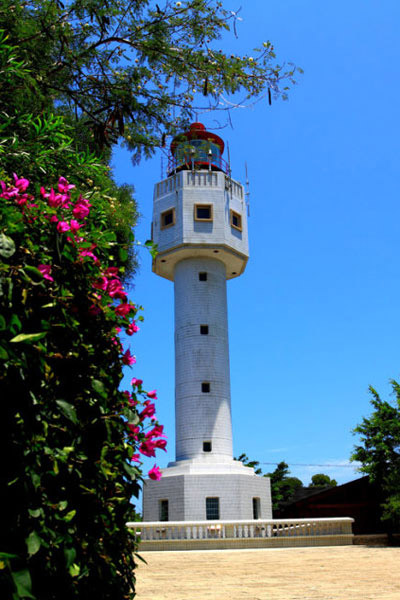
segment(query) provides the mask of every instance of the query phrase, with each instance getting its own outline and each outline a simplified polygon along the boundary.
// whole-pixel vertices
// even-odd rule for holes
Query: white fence
[[[352,524],[354,520],[350,518],[330,518],[318,519],[301,519],[245,520],[229,521],[218,521],[138,522],[130,522],[126,524],[129,528],[134,529],[142,550],[226,548],[318,545],[339,545],[352,543]]]

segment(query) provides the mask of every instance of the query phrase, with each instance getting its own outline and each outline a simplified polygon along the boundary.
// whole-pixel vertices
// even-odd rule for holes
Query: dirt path
[[[246,550],[195,551],[191,552],[142,552],[147,564],[140,563],[137,572],[137,600],[337,600],[400,600],[400,548],[382,548],[359,546],[340,547]]]

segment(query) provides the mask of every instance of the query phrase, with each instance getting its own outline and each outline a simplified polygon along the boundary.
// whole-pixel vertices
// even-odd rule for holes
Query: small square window
[[[211,441],[204,441],[203,444],[203,451],[206,452],[211,452],[212,450],[212,445]]]
[[[209,331],[209,329],[208,325],[200,325],[200,334],[203,335],[208,335]]]
[[[194,219],[197,221],[207,221],[209,222],[213,220],[213,208],[211,204],[196,204],[194,207]]]
[[[161,499],[159,502],[159,520],[162,521],[168,521],[169,519],[169,506],[168,499]]]
[[[210,393],[210,383],[208,382],[202,382],[201,387],[202,392],[205,393]]]
[[[199,272],[199,281],[207,281],[207,272]]]
[[[219,498],[217,497],[208,497],[210,498],[206,498],[206,519],[209,520],[217,520],[220,518],[219,503]]]
[[[232,210],[230,210],[230,223],[232,227],[240,231],[242,231],[242,215]]]
[[[164,229],[173,226],[175,223],[175,210],[176,209],[172,208],[165,211],[160,214],[161,229]]]

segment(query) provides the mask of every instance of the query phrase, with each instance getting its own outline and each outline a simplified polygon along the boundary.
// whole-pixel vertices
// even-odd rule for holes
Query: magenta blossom
[[[130,366],[136,363],[136,357],[131,354],[129,349],[127,350],[126,350],[122,357],[122,360],[123,364]]]
[[[133,335],[131,334],[136,333],[139,331],[139,327],[136,325],[135,321],[132,321],[132,323],[130,323],[126,330],[127,335]]]
[[[14,182],[15,180],[15,185],[19,192],[23,192],[28,188],[29,184],[29,180],[28,180],[24,178],[18,178],[18,176],[14,173],[13,172]]]
[[[139,415],[140,420],[142,421],[146,418],[150,418],[154,416],[155,414],[155,405],[149,401],[148,400],[144,402],[144,408]]]
[[[93,288],[99,289],[105,291],[107,288],[108,281],[107,278],[102,276],[103,277],[98,278],[92,285]]]
[[[131,461],[134,462],[140,462],[140,454],[133,454],[131,458]]]
[[[72,232],[75,233],[82,227],[84,226],[83,224],[79,224],[75,219],[71,219],[70,223],[70,227]]]
[[[59,233],[63,233],[66,232],[70,230],[70,225],[65,221],[59,221],[57,225],[57,230]]]
[[[71,184],[69,184],[67,180],[63,177],[60,177],[58,183],[58,188],[59,192],[66,193],[68,193],[70,189],[74,189],[75,187],[75,185]]]
[[[157,481],[161,479],[162,475],[160,468],[157,466],[155,464],[153,468],[149,470],[148,474],[150,479],[154,480],[158,480]]]
[[[147,395],[149,398],[156,399],[157,399],[156,390],[152,390],[148,392],[147,391]]]
[[[43,275],[44,279],[46,279],[49,281],[54,281],[53,277],[50,276],[51,268],[53,268],[49,265],[45,265],[41,264],[38,267],[38,269],[41,273]]]
[[[148,439],[155,437],[163,436],[164,425],[158,425],[156,426],[145,434],[145,437]]]
[[[155,451],[156,447],[154,442],[151,440],[145,440],[140,444],[139,448],[139,452],[144,455],[150,457],[155,457]]]
[[[123,288],[119,279],[113,279],[108,281],[107,290],[108,293],[111,298],[117,298],[123,300],[125,300],[127,297],[126,293],[123,290]]]
[[[90,212],[90,208],[92,205],[85,199],[80,195],[77,201],[73,210],[73,215],[77,218],[82,219],[88,216]]]
[[[135,378],[132,378],[131,383],[132,386],[138,386],[138,387],[142,385],[143,384],[143,380]]]
[[[116,315],[121,316],[125,316],[130,313],[128,312],[134,311],[136,310],[134,305],[130,304],[126,302],[124,302],[119,305],[115,307],[115,311]]]

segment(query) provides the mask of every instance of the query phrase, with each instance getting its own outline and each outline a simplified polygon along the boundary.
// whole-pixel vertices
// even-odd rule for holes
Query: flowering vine
[[[135,318],[138,312],[137,308],[128,298],[117,267],[104,265],[99,255],[101,248],[86,235],[92,204],[80,194],[73,197],[75,185],[69,183],[66,178],[60,176],[56,190],[52,188],[48,191],[42,185],[38,199],[28,192],[30,181],[13,173],[14,183],[9,186],[2,180],[0,198],[13,201],[20,209],[25,222],[31,227],[46,225],[49,234],[57,235],[58,248],[63,248],[63,255],[69,254],[73,261],[90,265],[89,277],[88,281],[91,288],[91,304],[89,308],[87,318],[95,319],[101,314],[106,317],[109,325],[109,343],[117,348],[121,366],[131,366],[136,363],[136,358],[131,352],[130,348],[125,349],[118,335],[123,329],[129,337],[139,331]],[[131,450],[131,458],[134,463],[140,463],[140,455],[153,458],[157,449],[166,450],[166,440],[163,429],[156,419],[155,406],[149,399],[157,399],[155,390],[147,392],[143,389],[141,379],[132,378],[132,392],[121,392],[121,415],[127,422],[126,442]],[[56,287],[59,266],[40,261],[36,267],[48,286],[51,294],[51,286]],[[148,473],[149,478],[157,480],[161,478],[161,470],[155,465]],[[18,343],[18,335],[8,341]]]

